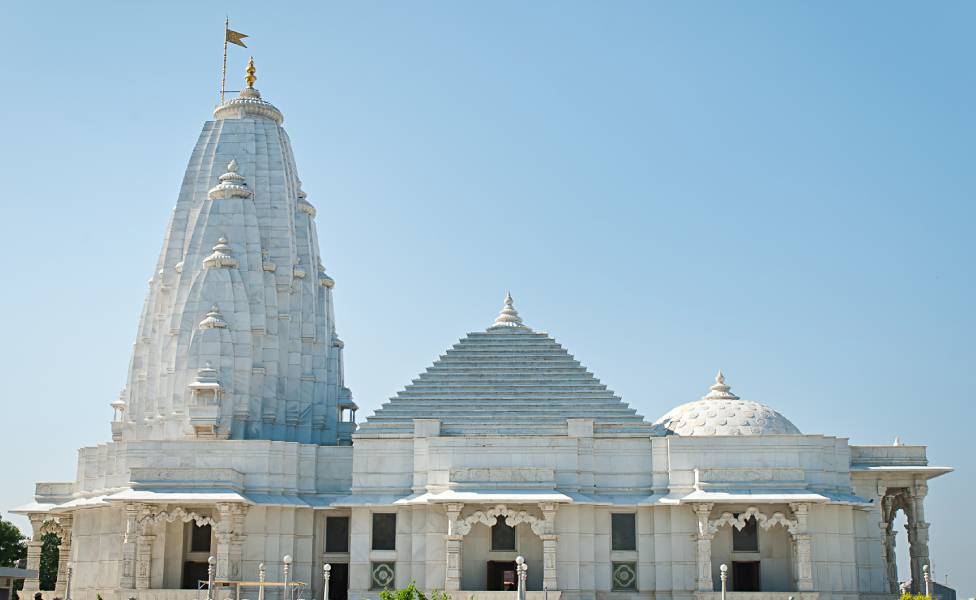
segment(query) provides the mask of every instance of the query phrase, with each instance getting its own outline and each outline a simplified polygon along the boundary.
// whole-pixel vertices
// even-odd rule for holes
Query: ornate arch
[[[173,522],[179,519],[183,522],[188,522],[193,521],[198,526],[210,525],[216,528],[218,521],[214,519],[191,511],[187,511],[181,507],[176,507],[168,511],[161,511],[154,513],[146,511],[139,517],[138,522],[144,529],[163,522]]]
[[[63,540],[65,538],[66,530],[65,526],[61,522],[60,517],[50,517],[43,521],[39,529],[39,533],[42,535],[53,533]]]
[[[510,509],[506,505],[500,504],[484,511],[478,510],[464,518],[460,518],[455,521],[454,531],[463,536],[470,532],[472,526],[476,523],[481,523],[489,527],[494,526],[498,521],[498,517],[505,516],[506,523],[513,527],[523,523],[529,524],[534,534],[542,536],[546,531],[546,520],[532,515],[526,511]]]
[[[719,518],[709,521],[708,526],[709,533],[715,533],[722,527],[728,525],[741,531],[751,517],[755,517],[758,525],[762,530],[767,530],[776,525],[783,526],[792,535],[797,533],[798,520],[794,519],[788,519],[783,512],[774,512],[770,517],[763,513],[755,506],[750,506],[736,517],[732,512],[723,512]]]

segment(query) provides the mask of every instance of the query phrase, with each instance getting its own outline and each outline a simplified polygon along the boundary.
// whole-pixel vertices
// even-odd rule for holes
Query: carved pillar
[[[465,532],[459,525],[460,514],[463,507],[463,503],[448,503],[445,508],[447,517],[446,554],[446,561],[445,592],[460,591],[462,541]]]
[[[555,517],[557,506],[555,503],[541,503],[540,506],[544,519],[540,536],[543,542],[543,587],[551,591],[558,589],[558,584],[556,566],[556,553],[558,537],[555,533]]]
[[[912,578],[912,591],[916,594],[924,594],[923,568],[929,564],[929,536],[928,532],[929,523],[925,522],[924,501],[927,491],[927,483],[918,481],[908,492],[907,504],[910,509],[905,511],[908,521],[906,528],[908,532],[910,561]]]
[[[882,521],[878,524],[881,531],[882,551],[883,564],[885,570],[886,586],[888,593],[900,593],[897,571],[896,546],[896,535],[890,523]]]
[[[138,535],[136,544],[135,571],[135,577],[136,589],[150,589],[151,577],[152,553],[151,555],[152,544],[155,536],[146,534],[143,529]]]
[[[66,595],[68,577],[67,574],[67,566],[70,561],[72,526],[72,518],[69,514],[59,517],[58,523],[60,528],[59,560],[55,586],[55,596],[65,599]]]
[[[790,506],[797,522],[793,534],[796,547],[796,591],[813,591],[814,587],[812,568],[812,557],[811,536],[808,530],[808,521],[809,503],[791,503]]]
[[[219,516],[215,536],[217,544],[215,556],[216,560],[216,578],[226,580],[239,580],[241,573],[241,562],[245,537],[243,533],[243,524],[246,508],[239,504],[222,503],[217,505],[217,511]]]
[[[129,503],[124,506],[124,517],[125,521],[122,545],[122,566],[119,583],[120,588],[124,590],[130,590],[135,588],[135,572],[136,544],[140,527],[138,521],[140,507],[136,504]]]
[[[696,587],[698,591],[707,592],[713,591],[711,556],[711,545],[714,535],[709,526],[709,517],[713,507],[713,503],[697,503],[692,505],[697,519],[697,531],[695,535],[696,543],[697,568]]]
[[[36,513],[28,514],[32,528],[32,533],[31,538],[27,545],[27,549],[26,568],[35,572],[39,571],[42,544],[42,530],[44,519],[44,514]],[[38,577],[24,579],[23,589],[19,596],[26,599],[33,600],[33,594],[39,590],[39,581]]]

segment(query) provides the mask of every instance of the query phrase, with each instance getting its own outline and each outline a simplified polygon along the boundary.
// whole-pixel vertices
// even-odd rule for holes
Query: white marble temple
[[[651,424],[627,405],[547,334],[528,328],[508,295],[499,316],[483,331],[469,333],[356,429],[332,307],[333,281],[321,267],[315,211],[301,188],[281,112],[261,97],[251,81],[241,95],[215,109],[191,156],[138,327],[127,386],[113,403],[112,441],[80,450],[75,481],[37,484],[34,501],[20,508],[34,527],[27,568],[38,566],[40,533],[53,530],[62,537],[62,569],[54,595],[65,596],[67,561],[73,563],[72,600],[190,600],[211,556],[218,581],[255,581],[264,562],[269,580],[280,580],[283,555],[294,557],[290,575],[321,599],[323,565],[330,563],[332,600],[375,598],[383,584],[447,590],[455,600],[511,598],[502,588],[517,555],[526,558],[528,599],[718,599],[721,564],[729,564],[731,597],[737,600],[843,600],[891,598],[898,590],[892,524],[899,509],[907,515],[913,580],[918,587],[930,551],[924,505],[929,480],[951,469],[929,466],[922,446],[851,447],[846,438],[806,434],[769,406],[737,398],[721,373],[702,398],[679,406]],[[28,597],[38,588],[35,580],[26,583]]]

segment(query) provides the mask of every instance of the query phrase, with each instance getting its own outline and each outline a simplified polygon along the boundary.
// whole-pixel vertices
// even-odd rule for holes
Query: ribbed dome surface
[[[730,393],[730,388],[724,382],[724,377],[720,372],[708,395],[699,400],[678,406],[659,419],[654,425],[656,434],[685,436],[793,434],[797,435],[801,433],[797,427],[785,417],[769,407],[759,403],[743,400]]]
[[[568,418],[594,419],[594,431],[650,434],[652,426],[590,373],[548,334],[534,332],[522,324],[509,299],[497,323],[485,332],[469,333],[402,391],[382,406],[360,426],[357,437],[387,434],[410,434],[413,429],[413,418],[441,419],[441,435],[566,435]]]

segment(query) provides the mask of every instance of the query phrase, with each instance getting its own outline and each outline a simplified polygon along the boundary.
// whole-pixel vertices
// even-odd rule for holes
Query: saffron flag
[[[248,47],[242,42],[243,38],[247,38],[248,35],[235,31],[226,28],[226,41],[242,47]]]

